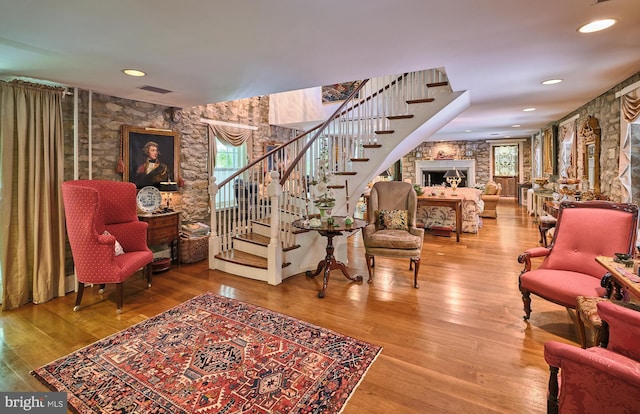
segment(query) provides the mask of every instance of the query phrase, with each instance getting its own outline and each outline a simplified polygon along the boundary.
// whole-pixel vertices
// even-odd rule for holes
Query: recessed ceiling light
[[[122,72],[130,76],[139,77],[146,76],[146,73],[142,71],[134,69],[124,69]]]
[[[581,33],[591,33],[600,31],[608,28],[614,25],[617,21],[614,19],[609,18],[607,19],[595,20],[580,27],[578,30]]]
[[[534,111],[537,109],[533,107],[528,107],[530,108],[524,108],[523,111],[525,112],[529,112]]]
[[[468,129],[464,131],[467,133],[469,133],[473,131],[469,129]]]
[[[560,79],[549,79],[541,82],[544,85],[551,85],[555,84],[560,83],[564,80]]]
[[[518,128],[522,126],[518,124],[517,124],[512,125],[513,128]]]
[[[501,134],[497,133],[492,133],[490,135],[494,136],[498,136]]]

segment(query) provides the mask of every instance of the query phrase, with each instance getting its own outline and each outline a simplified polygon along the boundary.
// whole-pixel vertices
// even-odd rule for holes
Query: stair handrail
[[[280,184],[284,185],[291,174],[297,166],[301,159],[310,147],[311,147],[326,128],[333,120],[338,118],[349,111],[351,108],[344,111],[343,110],[353,99],[356,96],[369,80],[370,79],[366,79],[361,82],[359,86],[353,90],[349,96],[342,103],[331,116],[326,119],[323,123],[313,129],[318,131],[315,134],[298,153],[283,174],[280,180]],[[290,143],[295,140],[302,137],[298,137],[291,140]],[[312,133],[312,130],[308,131]]]

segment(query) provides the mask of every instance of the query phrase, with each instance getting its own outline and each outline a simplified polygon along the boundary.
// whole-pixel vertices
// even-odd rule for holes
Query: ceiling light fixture
[[[127,75],[135,77],[141,77],[146,76],[146,73],[142,71],[134,69],[126,69],[122,70],[122,72]]]
[[[523,111],[525,112],[529,112],[534,111],[537,109],[533,107],[528,107],[530,108],[524,108]]]
[[[511,126],[514,128],[518,128],[522,126],[519,124],[515,124]]]
[[[560,79],[549,79],[541,82],[544,85],[551,85],[555,84],[560,83],[564,80]]]
[[[606,29],[616,24],[617,20],[615,19],[610,18],[606,19],[596,20],[582,26],[578,28],[578,32],[583,33],[591,33],[601,31]]]
[[[473,131],[469,129],[468,129],[464,131],[467,133],[469,133]]]

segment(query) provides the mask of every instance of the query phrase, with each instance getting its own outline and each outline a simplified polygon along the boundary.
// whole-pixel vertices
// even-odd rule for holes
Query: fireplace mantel
[[[467,186],[474,187],[476,183],[475,177],[476,173],[475,159],[466,159],[462,160],[419,160],[415,162],[416,167],[415,176],[416,181],[420,182],[422,175],[422,171],[445,171],[454,168],[460,169],[466,171],[467,181]]]

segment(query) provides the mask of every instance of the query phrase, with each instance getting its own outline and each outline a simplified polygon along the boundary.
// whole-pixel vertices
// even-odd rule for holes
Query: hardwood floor
[[[108,285],[103,299],[97,292],[97,287],[85,289],[82,309],[73,313],[74,293],[39,305],[29,305],[0,314],[0,391],[46,391],[45,387],[28,374],[30,370],[168,309],[205,291],[209,291],[262,306],[385,347],[344,409],[344,413],[545,413],[548,369],[543,357],[543,344],[551,339],[578,345],[578,336],[570,315],[564,308],[533,297],[531,322],[524,322],[517,278],[522,266],[516,262],[518,254],[528,247],[538,246],[539,232],[529,216],[511,199],[501,199],[497,219],[486,219],[479,234],[463,234],[458,244],[455,239],[426,235],[419,276],[420,289],[414,289],[408,259],[377,258],[373,285],[366,284],[367,272],[360,232],[348,241],[350,271],[363,275],[365,283],[350,283],[338,270],[332,273],[325,299],[316,298],[322,280],[296,275],[275,286],[207,269],[207,261],[176,267],[165,273],[155,274],[152,288],[147,289],[141,275],[126,282],[123,314],[115,314],[115,288]]]

